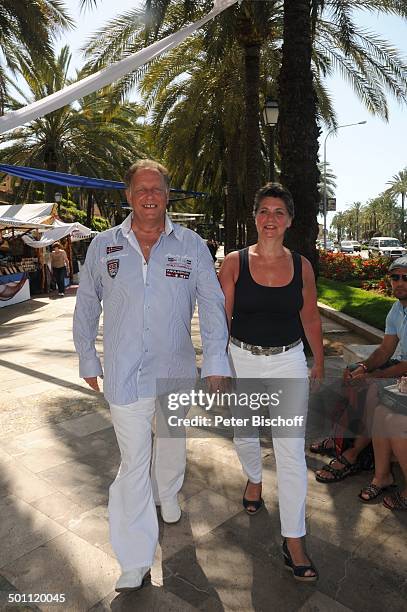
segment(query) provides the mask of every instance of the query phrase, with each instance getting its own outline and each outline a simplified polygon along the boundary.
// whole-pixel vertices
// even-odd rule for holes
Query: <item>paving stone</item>
[[[88,612],[134,612],[138,610],[160,612],[192,612],[197,609],[172,593],[160,588],[158,588],[153,585],[148,585],[141,590],[133,593],[124,594],[120,594],[113,592],[100,602],[91,608]]]
[[[120,572],[117,563],[109,556],[74,534],[67,532],[32,551],[2,569],[3,574],[22,592],[29,592],[50,593],[66,593],[66,602],[63,609],[72,612],[83,612],[97,603],[113,591],[114,585]],[[55,612],[55,605],[41,604],[41,609],[46,612],[51,611]]]
[[[59,423],[59,426],[69,433],[80,437],[111,427],[112,425],[109,413],[102,415],[98,413],[87,415]]]
[[[336,483],[329,486],[333,487],[338,486],[342,487],[340,494],[330,499],[324,500],[307,497],[307,514],[309,518],[309,530],[319,538],[350,552],[354,551],[366,538],[380,530],[380,526],[386,515],[384,507],[371,506],[360,502],[357,497],[357,491],[361,488],[353,486],[353,482],[350,478],[347,483]]]
[[[404,515],[398,516],[393,514],[382,521],[379,528],[375,530],[374,536],[366,538],[356,550],[355,556],[363,558],[377,565],[384,570],[405,578],[407,567],[407,548],[405,538],[405,534],[407,526],[407,517]]]
[[[194,537],[199,537],[206,534],[232,516],[241,511],[239,504],[233,502],[209,489],[206,489],[182,502],[182,508],[187,514],[191,527],[191,531]]]
[[[36,476],[31,471],[20,465],[15,461],[10,461],[3,464],[2,471],[0,477],[0,497],[12,494],[27,502],[31,502],[54,492],[55,488],[51,484]]]
[[[1,567],[17,559],[28,552],[42,545],[49,540],[63,533],[66,529],[54,521],[25,502],[14,496],[0,498],[0,540],[2,544],[0,548],[0,567]]]
[[[306,601],[304,605],[299,608],[297,612],[351,612],[351,610],[345,606],[318,591],[316,593],[312,594],[310,598]]]
[[[66,496],[59,492],[57,492],[32,502],[31,505],[35,508],[51,518],[64,527],[69,528],[71,521],[75,520],[86,511],[86,508],[76,503]]]
[[[354,554],[310,534],[307,538],[307,549],[320,573],[320,578],[318,582],[318,590],[343,605],[355,611],[364,610],[371,612],[383,612],[383,610],[389,609],[401,612],[405,610],[405,602],[407,595],[407,588],[404,577],[399,576],[392,571],[386,571],[376,563],[358,557]]]

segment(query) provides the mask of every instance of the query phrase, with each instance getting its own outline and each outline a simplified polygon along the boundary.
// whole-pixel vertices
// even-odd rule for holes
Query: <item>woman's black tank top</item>
[[[301,256],[297,253],[292,252],[294,272],[291,282],[284,286],[278,287],[269,287],[258,284],[253,279],[250,273],[248,248],[239,251],[240,271],[235,287],[234,305],[231,328],[231,336],[249,344],[267,347],[287,345],[299,339],[302,334],[302,328],[299,313],[303,306],[302,285],[302,267]]]

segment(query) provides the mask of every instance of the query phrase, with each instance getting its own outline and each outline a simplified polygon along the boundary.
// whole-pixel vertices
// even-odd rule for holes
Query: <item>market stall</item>
[[[50,226],[45,223],[41,223],[37,221],[52,221],[52,205],[36,205],[24,215],[19,215],[20,219],[13,217],[7,217],[6,215],[18,214],[21,207],[8,206],[0,206],[0,307],[6,306],[30,299],[32,292],[39,292],[41,283],[41,254],[34,252],[23,244],[21,237],[26,232],[42,232]]]
[[[56,204],[29,204],[18,206],[14,205],[0,206],[0,307],[28,299],[33,294],[48,291],[51,285],[50,248],[55,241],[63,241],[70,263],[70,279],[66,279],[67,284],[73,281],[78,282],[78,275],[82,252],[86,253],[86,249],[76,249],[75,245],[82,241],[88,241],[97,233],[79,223],[65,223],[56,218]]]

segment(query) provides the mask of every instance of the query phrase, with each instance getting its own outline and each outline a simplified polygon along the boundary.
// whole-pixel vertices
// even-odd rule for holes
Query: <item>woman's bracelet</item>
[[[359,362],[358,365],[359,366],[363,368],[366,374],[369,371],[368,368],[365,363],[361,362]]]

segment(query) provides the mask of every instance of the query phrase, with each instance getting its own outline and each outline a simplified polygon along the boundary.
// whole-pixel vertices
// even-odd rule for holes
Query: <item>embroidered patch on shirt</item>
[[[166,276],[170,277],[188,279],[190,275],[189,271],[176,270],[170,269],[166,269]]]
[[[106,249],[106,253],[108,254],[113,253],[118,251],[123,250],[123,246],[121,245],[116,245],[112,246],[107,246]]]
[[[192,270],[192,261],[188,256],[172,255],[168,254],[166,262],[166,276],[168,277],[188,279]]]
[[[119,259],[115,259],[113,260],[109,260],[107,263],[107,269],[108,273],[111,278],[115,278],[118,272],[120,260]]]

